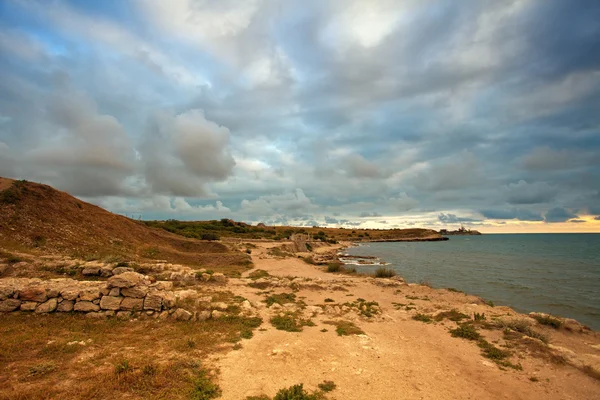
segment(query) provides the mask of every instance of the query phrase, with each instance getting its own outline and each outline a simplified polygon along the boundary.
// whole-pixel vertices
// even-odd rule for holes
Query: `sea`
[[[386,263],[408,282],[426,282],[436,288],[453,288],[481,297],[498,305],[505,305],[525,314],[532,311],[549,313],[558,316],[573,318],[595,330],[600,330],[600,234],[486,234],[479,236],[450,236],[450,240],[438,242],[389,242],[367,243],[346,249],[346,253],[352,255],[375,256]],[[356,265],[358,271],[372,272],[381,265]]]

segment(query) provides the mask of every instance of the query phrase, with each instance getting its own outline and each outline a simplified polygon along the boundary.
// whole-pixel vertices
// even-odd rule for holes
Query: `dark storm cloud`
[[[545,217],[545,221],[550,223],[557,222],[564,222],[571,219],[579,217],[577,215],[563,207],[555,207],[546,212]]]

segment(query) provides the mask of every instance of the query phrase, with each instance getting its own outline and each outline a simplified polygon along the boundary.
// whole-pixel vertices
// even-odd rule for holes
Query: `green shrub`
[[[375,275],[376,278],[390,278],[396,275],[396,273],[391,269],[381,267],[376,270]]]
[[[342,269],[342,265],[337,263],[329,263],[327,267],[326,273],[327,272],[332,273],[336,273],[341,271]]]
[[[348,321],[324,321],[323,323],[336,326],[336,333],[340,336],[344,336],[364,334],[365,332],[363,331],[352,322]]]
[[[221,390],[219,386],[212,382],[205,371],[200,371],[200,372],[194,381],[194,387],[189,397],[193,400],[208,400],[220,397],[221,395]]]
[[[449,331],[453,337],[458,337],[470,340],[476,340],[480,339],[480,335],[472,324],[461,324],[455,329]]]
[[[277,303],[281,305],[288,303],[293,303],[297,300],[295,294],[291,293],[281,293],[279,294],[274,294],[267,297],[265,301],[267,305],[267,307],[269,307],[274,304]]]
[[[212,241],[219,240],[220,238],[216,233],[208,232],[206,233],[202,233],[201,235],[201,239],[204,240]]]
[[[420,321],[423,322],[428,323],[432,322],[432,318],[428,315],[420,313],[416,313],[412,318],[414,320]]]
[[[444,319],[448,319],[451,321],[458,322],[463,319],[467,319],[470,317],[465,314],[462,313],[455,309],[452,310],[443,312],[437,315],[436,314],[435,320],[437,321],[441,321]]]
[[[304,390],[303,384],[299,384],[283,389],[279,390],[273,400],[319,400],[323,397],[316,393],[311,394]]]
[[[318,385],[319,389],[324,392],[328,392],[332,391],[336,388],[336,384],[332,381],[329,381],[327,380],[319,384]]]
[[[539,324],[544,325],[550,326],[555,329],[559,329],[562,325],[562,321],[560,319],[553,317],[549,315],[543,315],[533,314],[532,316]]]

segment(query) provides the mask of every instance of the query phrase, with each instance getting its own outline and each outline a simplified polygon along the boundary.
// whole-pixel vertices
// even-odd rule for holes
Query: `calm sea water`
[[[479,236],[451,236],[447,242],[399,243],[371,243],[346,250],[349,254],[378,256],[409,282],[427,281],[434,287],[452,287],[491,300],[498,305],[507,305],[520,312],[538,311],[576,319],[596,330],[600,330],[600,234],[524,234],[494,235],[490,234]],[[375,270],[378,266],[359,266],[359,270],[367,272]]]

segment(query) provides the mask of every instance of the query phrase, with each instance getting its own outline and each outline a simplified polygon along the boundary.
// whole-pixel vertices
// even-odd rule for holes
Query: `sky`
[[[600,232],[600,2],[595,0],[395,0],[244,0],[141,0],[65,1],[5,0],[0,2],[0,176],[46,183],[109,210],[135,218],[197,220],[229,218],[250,223],[357,228],[456,228],[462,225],[485,232]]]

